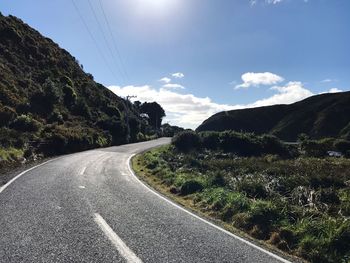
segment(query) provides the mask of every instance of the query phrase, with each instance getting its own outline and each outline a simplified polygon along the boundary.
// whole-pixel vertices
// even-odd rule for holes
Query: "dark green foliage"
[[[304,153],[308,156],[317,157],[323,157],[327,155],[327,151],[331,150],[332,149],[333,141],[332,139],[322,139],[322,140],[315,141],[317,140],[310,140],[304,141],[301,145],[302,150],[306,152]]]
[[[180,127],[176,126],[173,126],[166,123],[161,126],[162,131],[162,135],[165,137],[172,137],[181,132],[185,130],[184,129]]]
[[[74,106],[72,108],[72,112],[73,114],[78,115],[84,117],[89,120],[92,116],[90,108],[84,99],[78,99]]]
[[[299,134],[303,133],[316,139],[327,137],[346,138],[350,133],[350,92],[345,92],[334,94],[324,94],[311,97],[299,102],[289,105],[278,105],[263,107],[220,112],[212,116],[201,124],[196,131],[220,131],[231,130],[239,132],[252,132],[258,134],[262,134],[266,133],[275,135],[281,139],[288,141],[296,141]]]
[[[252,198],[266,198],[268,194],[268,193],[265,187],[266,182],[263,181],[258,178],[250,177],[246,177],[248,178],[243,178],[236,184],[236,188],[239,192],[243,192],[244,193],[248,196]]]
[[[201,145],[201,143],[200,138],[198,134],[192,131],[185,131],[178,134],[172,139],[172,143],[176,148],[177,149],[182,152],[188,152],[192,150],[198,149]]]
[[[17,115],[15,110],[10,107],[5,106],[4,108],[1,104],[0,106],[0,127],[8,126],[10,123],[16,116]]]
[[[220,141],[221,139],[220,145],[222,149],[226,152],[230,152],[235,153],[242,156],[247,156],[260,155],[262,149],[261,149],[260,145],[259,138],[253,134],[247,133],[241,133],[233,132],[229,131],[231,132],[223,132],[220,136]]]
[[[346,156],[347,153],[350,149],[350,141],[344,139],[324,138],[325,139],[317,140],[310,140],[306,139],[301,141],[300,143],[300,147],[304,155],[314,157],[322,157],[326,156],[328,151],[338,151],[342,154]]]
[[[115,118],[117,117],[113,117],[111,118],[104,118],[97,122],[97,126],[104,130],[109,132],[111,135],[113,139],[112,138],[112,143],[117,145],[119,144],[126,143],[126,134],[127,132],[125,123],[119,119]]]
[[[184,195],[186,200],[193,200],[195,206],[203,212],[229,223],[258,239],[265,240],[280,249],[313,262],[325,262],[329,263],[346,262],[350,257],[350,226],[348,218],[350,214],[350,160],[343,158],[314,158],[302,156],[295,158],[282,158],[276,155],[266,155],[254,157],[240,157],[233,154],[220,152],[220,148],[215,150],[202,149],[183,153],[173,146],[168,146],[143,154],[143,166],[169,188],[172,193]],[[251,138],[260,145],[265,145],[262,149],[267,152],[266,145],[273,144],[268,151],[278,152],[280,147],[273,137],[256,136],[249,134],[244,138]],[[327,139],[319,143],[333,146],[333,140]],[[241,135],[234,134],[234,139],[238,136],[240,141]],[[202,139],[206,135],[200,134]]]
[[[202,191],[203,189],[204,188],[202,183],[196,180],[188,180],[183,183],[180,188],[180,193],[181,195],[185,195],[192,194],[196,192]]]
[[[221,139],[220,137],[220,133],[218,132],[203,132],[201,133],[200,134],[201,138],[203,147],[210,150],[215,150],[219,148]]]
[[[180,134],[174,138],[173,142],[174,146],[182,151],[189,151],[191,148],[196,149],[200,148],[210,150],[221,150],[227,153],[233,153],[242,156],[259,156],[268,154],[277,155],[284,158],[289,158],[292,154],[288,147],[280,141],[277,137],[270,135],[256,135],[252,133],[242,133],[231,131],[227,131],[223,132],[201,132],[197,135],[192,132],[185,132],[185,135]],[[194,147],[191,143],[192,140],[197,144],[201,144]],[[200,137],[195,139],[191,137]]]
[[[96,83],[91,75],[84,72],[75,58],[48,38],[44,37],[17,18],[12,16],[4,16],[0,14],[0,123],[0,146],[8,148],[13,147],[20,147],[23,152],[30,153],[41,156],[46,154],[53,155],[118,144],[138,140],[137,134],[142,131],[147,139],[152,137],[145,130],[152,130],[148,124],[142,123],[138,109],[131,103],[125,101],[100,84]],[[158,117],[162,117],[162,113]]]
[[[149,121],[151,126],[157,129],[159,129],[161,126],[162,118],[165,117],[165,112],[163,108],[156,102],[150,102],[152,103],[144,102],[140,107],[140,113],[143,113],[148,115],[149,117]]]
[[[10,124],[10,128],[12,128],[19,131],[26,132],[38,132],[41,127],[41,123],[34,119],[33,118],[32,116],[28,115],[20,115]]]
[[[340,151],[340,152],[345,154],[346,153],[349,151],[350,151],[350,141],[346,140],[344,140],[338,139],[340,140],[335,140],[333,145],[335,150]]]
[[[77,99],[77,95],[73,87],[69,86],[70,85],[65,85],[63,88],[64,98],[64,102],[67,107],[71,107],[76,104]]]

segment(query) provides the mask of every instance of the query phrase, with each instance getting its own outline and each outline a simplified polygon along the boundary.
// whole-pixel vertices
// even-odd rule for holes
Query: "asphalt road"
[[[0,262],[162,262],[281,262],[281,260],[238,239],[193,216],[158,196],[143,185],[132,175],[127,164],[129,157],[133,154],[149,148],[169,142],[169,139],[160,139],[154,141],[82,152],[61,157],[25,173],[0,193]]]

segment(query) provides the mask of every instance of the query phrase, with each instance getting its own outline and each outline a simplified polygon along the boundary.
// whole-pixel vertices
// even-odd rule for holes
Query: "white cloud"
[[[281,0],[266,0],[266,3],[271,4],[277,4],[283,1]]]
[[[163,84],[163,88],[170,89],[185,89],[185,87],[179,84],[169,83],[168,83],[164,85]]]
[[[180,72],[176,72],[178,73],[173,73],[172,76],[176,78],[184,78],[184,74]]]
[[[339,80],[335,79],[328,78],[326,79],[325,79],[319,82],[323,83],[327,83],[336,82]]]
[[[252,86],[267,85],[274,85],[283,81],[284,81],[284,78],[278,75],[268,72],[260,73],[248,72],[246,73],[245,73],[241,76],[243,83],[235,86],[235,89],[246,88],[248,88]]]
[[[253,6],[254,6],[259,3],[264,4],[270,5],[274,5],[279,4],[283,2],[288,2],[285,0],[250,0],[250,5]],[[308,0],[299,0],[302,2],[307,3],[310,1]]]
[[[258,100],[252,103],[246,104],[240,104],[232,105],[216,103],[207,97],[197,97],[192,94],[181,94],[175,91],[164,88],[157,89],[148,85],[140,86],[127,86],[123,87],[117,86],[110,86],[109,89],[118,95],[124,97],[131,95],[138,95],[135,99],[143,102],[147,101],[149,102],[156,101],[165,109],[167,117],[163,121],[187,128],[195,128],[199,125],[206,119],[216,113],[222,111],[227,111],[237,109],[250,108],[280,104],[290,104],[302,100],[315,94],[308,89],[300,82],[294,81],[296,82],[289,82],[285,85],[272,87],[271,90],[276,92],[272,96]],[[333,88],[333,89],[323,93],[340,92],[341,90]]]
[[[256,107],[272,105],[279,104],[290,104],[301,100],[311,96],[314,95],[311,91],[305,88],[301,82],[289,82],[284,86],[275,86],[270,89],[273,90],[277,91],[277,94],[272,95],[271,97],[259,100],[251,104],[247,105],[249,107]]]
[[[218,112],[232,109],[235,107],[228,105],[215,103],[208,97],[205,98],[197,97],[192,94],[180,94],[176,92],[162,88],[158,90],[147,85],[143,86],[128,86],[124,87],[114,86],[107,87],[112,91],[118,95],[124,97],[128,95],[138,95],[135,99],[143,102],[146,101],[157,101],[164,109],[167,115],[164,121],[176,125],[188,128],[196,128],[199,124],[212,115]]]
[[[344,91],[337,88],[332,88],[327,92],[330,93],[335,93],[342,92]]]
[[[167,77],[164,77],[158,80],[161,82],[166,83],[170,83],[171,81],[171,79]]]

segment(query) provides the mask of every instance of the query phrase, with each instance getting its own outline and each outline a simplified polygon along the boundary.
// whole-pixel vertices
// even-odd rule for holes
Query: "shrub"
[[[41,124],[41,123],[34,119],[29,115],[20,115],[11,123],[10,127],[20,131],[27,132],[38,132],[42,125]]]
[[[264,154],[276,154],[283,157],[289,157],[290,155],[289,151],[286,145],[285,145],[275,136],[266,134],[266,135],[261,136],[261,141],[263,149],[264,150],[262,150]]]
[[[136,137],[137,141],[141,142],[139,141],[145,141],[146,139],[145,135],[143,133],[139,132]]]
[[[226,152],[231,152],[244,156],[256,156],[261,155],[262,151],[262,147],[261,142],[260,142],[258,137],[251,133],[240,133],[232,131],[228,131],[220,134],[221,142],[221,148]]]
[[[127,128],[125,122],[122,121],[114,116],[115,117],[109,118],[104,118],[100,120],[96,123],[97,126],[104,130],[109,131],[112,137],[112,144],[117,145],[117,144],[121,144],[126,142]]]
[[[66,84],[63,88],[64,96],[64,102],[67,107],[70,107],[76,104],[77,99],[77,95],[73,87],[69,85]]]
[[[8,126],[10,123],[16,116],[17,115],[15,111],[11,108],[6,106],[4,107],[0,106],[0,127]]]
[[[48,119],[49,122],[52,123],[57,122],[59,124],[63,124],[64,120],[63,116],[62,115],[59,111],[55,110],[51,113],[51,114]]]
[[[56,84],[51,81],[49,77],[45,82],[42,87],[44,92],[45,96],[46,103],[48,103],[51,105],[53,105],[59,102],[61,97],[60,91],[59,90]]]
[[[336,150],[343,153],[344,154],[346,154],[349,150],[350,152],[350,141],[346,140],[336,140],[333,145],[335,150]]]
[[[78,99],[75,105],[74,105],[72,109],[72,113],[78,115],[82,116],[88,119],[92,118],[91,117],[91,112],[89,107],[85,101],[86,100],[80,99]]]
[[[269,231],[272,224],[276,224],[281,217],[281,212],[275,204],[270,201],[266,201],[258,200],[252,204],[249,212],[250,218],[250,223],[253,225],[258,225],[263,227],[264,231],[268,232]]]
[[[176,148],[178,150],[182,152],[188,152],[192,150],[199,149],[201,145],[201,143],[200,138],[198,134],[192,131],[185,131],[178,134],[172,139],[172,143]]]
[[[203,184],[197,180],[188,180],[184,182],[180,188],[180,194],[182,195],[186,195],[201,191],[204,189]]]
[[[225,183],[225,179],[223,175],[220,171],[218,171],[208,176],[207,182],[208,186],[225,186],[226,182]]]
[[[247,194],[247,196],[251,197],[252,198],[264,198],[267,196],[267,192],[265,188],[266,183],[260,180],[259,179],[259,178],[252,177],[250,178],[245,178],[238,182],[236,186],[238,191],[241,191]]]
[[[333,149],[333,142],[334,140],[330,138],[324,138],[326,139],[318,140],[305,140],[301,142],[301,148],[303,152],[304,150],[305,155],[311,157],[322,157],[326,156],[327,152],[328,151]]]
[[[218,132],[201,132],[200,135],[202,142],[203,147],[210,150],[215,150],[219,148],[220,144],[220,133]]]

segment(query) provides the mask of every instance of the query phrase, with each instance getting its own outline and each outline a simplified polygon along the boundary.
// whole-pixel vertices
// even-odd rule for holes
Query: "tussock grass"
[[[138,171],[142,170],[143,176],[150,177],[152,182],[161,185],[162,190],[173,196],[176,200],[184,199],[190,207],[197,209],[213,218],[242,231],[257,239],[265,242],[289,254],[300,257],[312,262],[350,262],[350,223],[349,219],[350,207],[350,160],[343,158],[325,158],[303,157],[283,159],[275,155],[264,155],[252,157],[242,157],[213,150],[192,151],[185,153],[178,152],[175,147],[170,145],[152,150],[137,157],[135,161],[138,167]]]

